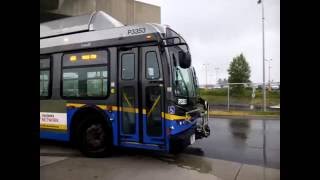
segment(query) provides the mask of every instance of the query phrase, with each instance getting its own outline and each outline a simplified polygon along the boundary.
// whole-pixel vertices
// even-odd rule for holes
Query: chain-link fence
[[[228,110],[242,110],[259,111],[263,111],[264,102],[263,93],[263,85],[260,83],[226,83],[224,84],[218,84],[204,87],[200,89],[200,93],[203,98],[207,100],[210,106],[215,109]],[[266,83],[266,107],[267,111],[280,111],[280,83]]]

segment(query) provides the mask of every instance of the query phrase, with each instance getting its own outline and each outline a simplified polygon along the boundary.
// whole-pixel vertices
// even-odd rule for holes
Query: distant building
[[[40,0],[40,22],[43,22],[60,18],[88,14],[95,11],[103,11],[107,13],[124,24],[126,25],[144,23],[161,23],[161,10],[159,6],[149,4],[133,0]]]

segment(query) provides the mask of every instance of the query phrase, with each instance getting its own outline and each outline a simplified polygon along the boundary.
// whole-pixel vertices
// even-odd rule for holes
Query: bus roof
[[[73,33],[89,31],[107,29],[124,26],[123,24],[107,14],[101,11],[99,11],[91,14],[79,16],[65,18],[57,20],[47,22],[43,23],[40,24],[40,38],[45,38],[49,37],[56,36]]]
[[[93,13],[89,15],[80,16],[65,18],[44,23],[40,24],[40,50],[47,48],[72,45],[77,44],[82,44],[104,40],[111,39],[117,39],[126,37],[130,37],[138,35],[157,33],[160,35],[165,34],[165,30],[168,26],[151,23],[140,24],[134,25],[130,25],[126,26],[107,14],[101,11]],[[137,33],[130,33],[142,28],[144,30]]]

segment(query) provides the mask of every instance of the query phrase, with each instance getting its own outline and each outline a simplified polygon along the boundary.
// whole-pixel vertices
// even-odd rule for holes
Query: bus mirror
[[[191,56],[189,52],[190,51],[184,52],[185,51],[180,51],[179,54],[179,64],[181,68],[186,69],[190,67],[191,65]]]
[[[167,38],[167,45],[174,45],[181,44],[181,39],[178,37],[170,37],[172,38]]]

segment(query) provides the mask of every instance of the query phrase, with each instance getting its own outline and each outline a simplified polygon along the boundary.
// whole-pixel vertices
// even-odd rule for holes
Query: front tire
[[[79,144],[80,146],[80,150],[85,156],[90,157],[103,157],[108,156],[111,154],[112,144],[112,138],[111,129],[106,126],[106,124],[99,121],[93,120],[94,121],[86,120],[81,127]]]

